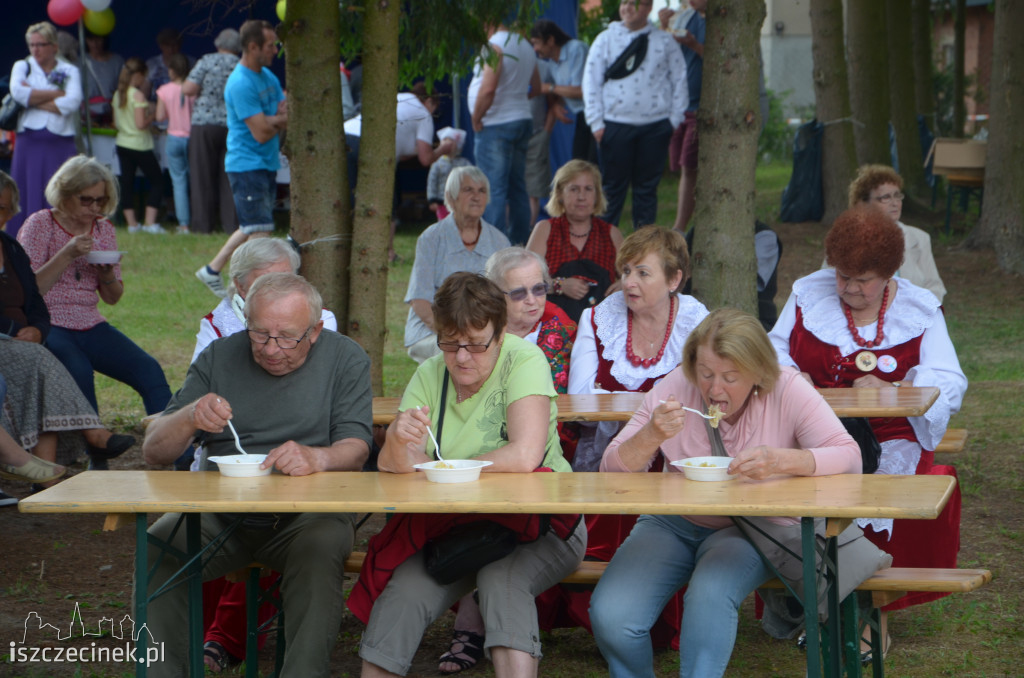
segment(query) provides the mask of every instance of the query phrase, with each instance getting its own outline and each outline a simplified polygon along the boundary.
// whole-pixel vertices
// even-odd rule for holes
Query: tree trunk
[[[848,76],[843,41],[843,15],[842,0],[811,0],[810,13],[812,32],[813,75],[818,119],[826,123],[823,136],[822,177],[824,200],[823,223],[829,224],[848,206],[848,187],[856,173],[856,152],[852,122],[832,122],[851,117]]]
[[[340,329],[344,328],[348,305],[348,271],[351,225],[348,191],[339,191],[339,187],[347,185],[345,147],[338,133],[343,123],[340,86],[338,74],[340,13],[337,3],[325,3],[314,0],[288,0],[286,20],[280,29],[285,48],[288,90],[289,124],[285,146],[291,173],[291,232],[302,245],[302,273],[323,295],[325,306],[336,314]]]
[[[696,222],[702,225],[695,232],[693,266],[693,294],[710,308],[733,306],[757,315],[756,272],[753,231],[754,225],[755,172],[759,129],[759,76],[758,35],[766,13],[764,0],[719,0],[708,7],[704,63],[704,87],[698,118],[700,140],[698,162]]]
[[[912,0],[913,69],[915,100],[915,108],[917,113],[924,116],[929,127],[934,134],[937,129],[935,116],[936,108],[933,81],[933,58],[931,34],[931,0]]]
[[[1024,135],[1021,131],[1017,113],[1024,111],[1024,43],[1020,41],[1019,28],[1024,25],[1024,4],[1018,0],[996,0],[989,132],[985,176],[983,214],[966,243],[970,247],[993,246],[996,252],[999,266],[1010,273],[1024,274],[1024,165],[1020,162],[1024,154]]]
[[[965,34],[966,12],[966,0],[955,0],[954,27],[954,60],[953,83],[953,137],[960,138],[964,136],[966,114],[965,70]]]
[[[850,102],[854,117],[860,124],[854,128],[858,164],[872,163],[891,164],[888,127],[890,107],[888,77],[888,62],[884,0],[858,0],[848,3],[847,10],[847,61],[850,84]]]
[[[923,158],[918,130],[916,105],[910,94],[914,89],[914,73],[911,66],[913,60],[912,37],[912,15],[911,0],[887,0],[886,5],[886,15],[889,74],[890,116],[896,137],[899,172],[904,181],[904,190],[920,198],[928,193],[923,166]]]
[[[395,173],[396,94],[398,90],[399,23],[401,4],[387,0],[371,0],[365,5],[363,48],[362,124],[352,246],[349,316],[345,332],[362,346],[371,358],[371,380],[374,394],[383,395],[383,353],[386,330],[386,304],[388,275],[388,251]]]

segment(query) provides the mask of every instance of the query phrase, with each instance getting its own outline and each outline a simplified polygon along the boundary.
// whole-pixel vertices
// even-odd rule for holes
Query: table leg
[[[189,657],[192,676],[203,676],[205,672],[203,654],[203,614],[202,591],[202,559],[197,555],[201,553],[201,513],[189,513],[185,515],[186,523],[186,539],[188,554],[198,554],[188,562],[189,627],[190,649]]]
[[[807,644],[807,676],[822,676],[820,637],[820,630],[818,625],[816,573],[815,562],[815,527],[813,518],[803,517],[801,523],[803,586],[802,596],[804,608],[805,629]]]
[[[147,648],[148,627],[145,626],[147,619],[148,590],[148,522],[146,513],[137,513],[136,518],[136,550],[135,573],[135,618],[136,648],[138,657],[145,657]],[[136,666],[136,678],[145,678],[147,671],[145,662],[138,662]],[[143,633],[144,627],[147,632]]]
[[[826,537],[825,550],[822,560],[822,568],[827,589],[828,611],[828,618],[827,623],[828,635],[827,640],[828,644],[827,653],[829,660],[829,674],[837,677],[842,675],[843,654],[842,649],[842,639],[840,623],[841,617],[841,609],[838,588],[838,571],[837,536]]]

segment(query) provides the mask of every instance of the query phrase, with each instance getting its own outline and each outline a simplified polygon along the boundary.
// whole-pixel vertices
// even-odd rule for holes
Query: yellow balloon
[[[278,0],[276,7],[276,13],[280,21],[285,21],[286,8],[287,0]]]
[[[83,15],[83,21],[86,28],[95,35],[102,36],[109,34],[115,28],[115,17],[113,11],[109,7],[102,11],[98,12],[86,9]]]

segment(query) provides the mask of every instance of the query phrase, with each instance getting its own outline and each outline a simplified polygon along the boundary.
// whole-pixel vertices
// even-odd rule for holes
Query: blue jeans
[[[680,516],[642,515],[613,558],[591,597],[590,616],[594,637],[613,677],[654,676],[650,629],[671,597],[684,585],[689,584],[685,594],[680,643],[680,677],[711,678],[724,674],[734,645],[740,604],[755,589],[770,578],[771,574],[752,545],[734,528],[715,530],[701,527]]]
[[[487,177],[490,185],[490,200],[483,216],[484,220],[497,228],[505,234],[513,245],[525,245],[531,232],[529,199],[525,181],[526,159],[529,141],[532,131],[532,120],[525,119],[502,124],[487,126],[475,135],[474,150],[476,164]],[[508,209],[508,219],[506,219],[506,204]]]
[[[276,172],[268,170],[254,170],[243,172],[227,172],[235,203],[238,220],[243,233],[270,232],[274,231],[273,209],[276,196]]]
[[[189,171],[188,138],[168,135],[165,146],[168,168],[172,181],[176,217],[180,225],[187,225],[191,224],[190,215],[189,188]]]
[[[71,330],[53,326],[47,338],[46,345],[65,367],[94,409],[98,411],[93,374],[94,370],[128,385],[141,395],[147,415],[163,411],[172,395],[161,367],[157,361],[109,323],[103,322],[87,330]]]

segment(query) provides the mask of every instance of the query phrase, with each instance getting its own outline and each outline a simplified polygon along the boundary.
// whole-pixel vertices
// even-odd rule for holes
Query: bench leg
[[[246,678],[258,678],[258,642],[259,630],[258,615],[260,604],[260,567],[251,567],[246,584],[246,613],[247,629],[245,659],[246,669]]]

